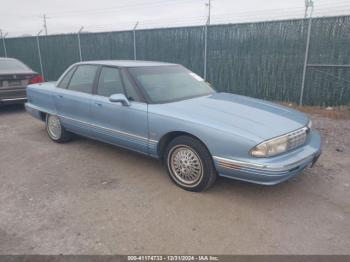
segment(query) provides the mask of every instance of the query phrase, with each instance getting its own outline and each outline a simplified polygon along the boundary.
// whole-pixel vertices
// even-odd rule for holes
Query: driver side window
[[[121,78],[120,72],[118,68],[107,67],[103,67],[101,71],[97,90],[97,95],[105,96],[108,97],[112,95],[113,94],[117,94],[121,93],[124,94],[123,84]]]

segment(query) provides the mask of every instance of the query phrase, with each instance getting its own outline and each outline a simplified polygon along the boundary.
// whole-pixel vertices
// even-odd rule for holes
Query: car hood
[[[226,93],[216,93],[209,96],[200,97],[181,101],[158,105],[159,109],[170,117],[174,117],[222,130],[226,132],[235,133],[257,142],[265,140],[294,131],[306,125],[309,120],[306,115],[295,110],[266,101],[243,96]]]

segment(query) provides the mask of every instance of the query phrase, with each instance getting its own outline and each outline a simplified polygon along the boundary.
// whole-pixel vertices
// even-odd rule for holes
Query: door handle
[[[59,98],[63,98],[63,95],[58,94],[57,97]]]
[[[102,103],[96,102],[95,101],[95,105],[99,107],[102,107]]]

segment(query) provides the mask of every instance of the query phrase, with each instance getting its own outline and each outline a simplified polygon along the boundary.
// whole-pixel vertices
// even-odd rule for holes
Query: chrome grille
[[[304,144],[306,140],[308,131],[308,129],[309,128],[305,127],[301,129],[300,129],[289,134],[288,135],[288,150],[291,150],[296,148]]]

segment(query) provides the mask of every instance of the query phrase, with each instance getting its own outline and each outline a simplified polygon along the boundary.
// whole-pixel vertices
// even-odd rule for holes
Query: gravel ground
[[[337,120],[312,115],[314,127],[320,131],[324,140],[323,154],[315,167],[284,183],[273,187],[266,187],[220,178],[211,190],[200,194],[183,191],[172,184],[158,161],[105,144],[82,138],[78,138],[67,144],[57,144],[50,141],[45,132],[43,124],[27,115],[21,106],[0,108],[0,254],[7,254],[170,254],[209,254],[350,254],[350,119]]]

